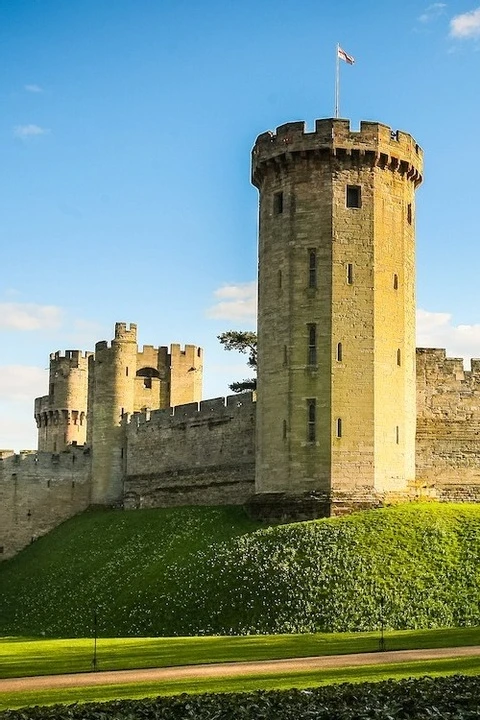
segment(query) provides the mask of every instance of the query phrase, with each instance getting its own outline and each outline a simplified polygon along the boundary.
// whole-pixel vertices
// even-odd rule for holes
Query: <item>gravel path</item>
[[[0,681],[0,692],[7,692],[114,684],[173,680],[190,678],[194,679],[210,677],[233,677],[274,673],[280,673],[382,664],[480,655],[480,645],[463,647],[389,651],[374,653],[363,653],[248,662],[221,663],[158,668],[98,672],[2,679]]]

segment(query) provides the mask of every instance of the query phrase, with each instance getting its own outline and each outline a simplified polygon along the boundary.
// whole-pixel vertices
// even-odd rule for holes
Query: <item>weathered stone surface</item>
[[[33,451],[15,454],[11,451],[0,451],[0,559],[5,559],[13,555],[38,537],[44,534],[72,516],[86,509],[90,503],[90,455],[81,449],[71,448],[67,451],[57,454]]]
[[[210,400],[197,404],[191,404],[175,407],[172,414],[162,412],[134,415],[125,423],[125,447],[126,465],[124,491],[126,507],[143,507],[181,505],[200,505],[243,504],[254,491],[254,467],[255,405],[251,392],[238,395]]]
[[[436,486],[442,497],[451,499],[464,497],[479,498],[480,474],[480,360],[471,360],[471,371],[465,371],[462,359],[446,357],[445,350],[418,348],[417,353],[417,426],[416,464],[417,481]]]
[[[411,136],[377,123],[361,123],[360,132],[352,132],[347,120],[318,120],[314,132],[305,132],[304,123],[289,123],[258,137],[252,153],[252,179],[260,194],[259,227],[258,382],[256,487],[258,493],[283,492],[296,495],[311,491],[328,493],[366,487],[378,492],[404,488],[414,476],[415,408],[414,190],[421,181],[423,153]],[[308,414],[315,402],[314,428],[309,426]]]

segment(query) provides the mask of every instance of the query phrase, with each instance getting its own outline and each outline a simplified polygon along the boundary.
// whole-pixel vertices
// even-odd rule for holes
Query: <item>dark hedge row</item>
[[[450,677],[413,679],[375,683],[333,685],[308,690],[262,691],[251,693],[209,694],[192,696],[184,694],[176,697],[64,706],[37,707],[0,713],[1,720],[137,720],[308,720],[431,720],[437,718],[444,720],[467,720],[480,717],[480,677],[452,676]]]

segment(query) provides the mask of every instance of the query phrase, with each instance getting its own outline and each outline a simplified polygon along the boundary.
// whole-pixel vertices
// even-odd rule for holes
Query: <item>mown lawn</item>
[[[256,690],[304,688],[347,682],[351,683],[374,682],[390,679],[400,679],[410,677],[457,675],[480,675],[480,657],[468,658],[448,659],[379,665],[375,666],[347,668],[331,670],[294,673],[282,673],[246,676],[239,678],[206,679],[126,684],[38,691],[7,693],[0,693],[0,710],[14,709],[26,706],[76,702],[81,703],[89,702],[174,695],[182,693],[233,692],[244,692]]]
[[[362,633],[302,634],[262,636],[223,636],[172,638],[100,638],[97,642],[97,669],[101,671],[209,663],[248,661],[367,652],[374,652],[379,650],[379,632]],[[93,639],[58,639],[54,640],[13,638],[2,638],[0,642],[0,678],[92,671]],[[386,650],[393,650],[480,645],[480,627],[404,631],[386,631],[385,636]]]

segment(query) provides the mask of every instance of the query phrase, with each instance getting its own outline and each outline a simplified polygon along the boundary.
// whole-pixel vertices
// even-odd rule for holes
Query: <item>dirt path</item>
[[[480,655],[480,645],[463,647],[389,651],[374,653],[360,653],[344,655],[326,656],[247,662],[223,663],[131,670],[112,671],[4,679],[0,679],[0,692],[7,692],[114,684],[173,680],[190,678],[194,679],[212,677],[235,677],[239,676],[329,669],[342,667],[365,666],[386,663],[393,663]]]

